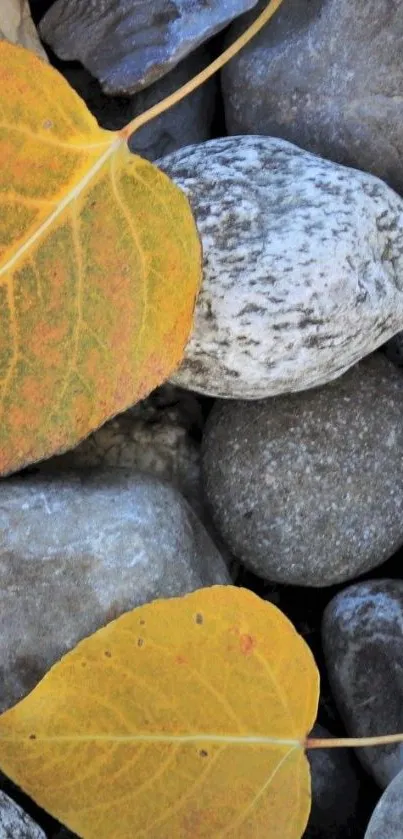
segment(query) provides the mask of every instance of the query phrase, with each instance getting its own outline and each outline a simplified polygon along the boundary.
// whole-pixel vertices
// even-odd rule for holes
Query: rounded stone
[[[203,282],[196,306],[194,325],[182,363],[172,380],[181,386],[218,397],[252,399],[310,388],[330,381],[403,328],[403,200],[375,177],[322,160],[284,141],[265,137],[229,137],[182,149],[157,161],[159,166],[184,190],[190,201],[202,241],[204,255]]]
[[[347,839],[351,836],[350,832],[356,820],[356,811],[359,795],[359,781],[354,763],[348,749],[318,749],[306,751],[310,765],[312,780],[312,805],[308,824],[304,839]],[[316,724],[310,736],[322,739],[327,738],[332,739],[332,735],[324,728]]]
[[[389,785],[381,797],[375,809],[367,828],[364,839],[401,839],[402,835],[403,815],[403,769]]]
[[[265,134],[282,137],[335,161],[351,165],[380,176],[401,192],[403,188],[403,117],[402,100],[403,88],[402,71],[403,7],[401,2],[386,0],[285,0],[271,22],[223,70],[223,94],[227,126],[230,134]],[[239,24],[232,25],[229,37],[231,43],[257,13],[253,12]]]
[[[216,402],[206,425],[202,449],[202,482],[214,523],[230,550],[250,569],[265,579],[298,585],[323,586],[350,580],[379,565],[396,551],[403,543],[403,379],[400,371],[380,353],[364,360],[335,382],[316,390],[253,402]]]
[[[88,473],[80,472],[55,476],[36,475],[8,479],[1,484],[0,503],[0,711],[12,705],[34,687],[51,665],[81,640],[126,611],[156,598],[178,596],[204,586],[230,583],[230,578],[222,557],[189,505],[174,488],[152,476],[120,470],[100,470]]]
[[[358,583],[344,590],[331,600],[324,613],[322,629],[323,645],[330,684],[340,714],[351,737],[368,737],[403,732],[403,580],[382,579]],[[386,787],[403,768],[403,743],[357,749],[356,754],[366,770],[370,772],[380,786]]]
[[[45,834],[33,820],[19,806],[2,791],[0,789],[0,839],[46,839]]]

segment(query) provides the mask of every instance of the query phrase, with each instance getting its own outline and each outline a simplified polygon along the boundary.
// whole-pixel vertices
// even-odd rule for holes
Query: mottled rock
[[[312,805],[308,825],[303,839],[353,839],[353,828],[356,822],[356,810],[359,794],[359,782],[354,761],[349,753],[348,749],[307,750],[307,756],[311,767],[312,787]],[[331,738],[331,734],[320,725],[316,725],[313,730],[311,736],[317,738]]]
[[[194,513],[176,489],[151,476],[129,473],[122,470],[107,470],[88,474],[78,473],[55,477],[38,475],[4,480],[1,487],[0,509],[0,711],[12,704],[29,691],[56,660],[81,639],[130,608],[158,597],[170,597],[216,583],[227,583],[230,579],[222,558]]]
[[[170,385],[164,385],[153,392],[150,396],[122,414],[118,415],[92,434],[75,448],[65,454],[51,458],[37,465],[41,472],[58,472],[72,469],[105,468],[121,468],[152,474],[169,482],[178,489],[196,511],[200,514],[202,507],[200,480],[200,442],[203,422],[201,406],[195,395]]]
[[[208,418],[203,439],[202,476],[205,494],[217,529],[233,553],[247,566],[265,579],[298,585],[323,586],[349,580],[381,564],[403,544],[403,376],[381,353],[364,360],[337,381],[319,389],[255,402],[217,402]]]
[[[12,43],[20,45],[34,52],[40,57],[45,60],[47,59],[46,54],[40,42],[38,34],[32,19],[28,0],[1,0],[0,11],[0,40],[6,39]]]
[[[279,139],[260,137],[230,137],[179,150],[159,161],[159,165],[189,195],[204,248],[204,280],[196,307],[195,322],[183,362],[172,380],[181,386],[216,396],[251,399],[292,391],[305,390],[332,380],[403,327],[403,200],[375,177],[332,164]]]
[[[145,87],[164,75],[186,56],[226,26],[229,22],[255,5],[257,0],[151,0],[146,3],[141,0],[70,0],[56,0],[40,22],[40,34],[61,59],[78,60],[98,79],[106,93],[129,95]]]
[[[286,0],[267,27],[223,69],[223,86],[227,125],[230,134],[265,134],[282,137],[333,160],[360,168],[382,177],[399,191],[403,190],[403,81],[401,65],[401,47],[403,36],[403,4],[387,0],[311,0]],[[239,32],[235,24],[228,38],[232,41]],[[242,21],[242,28],[250,21]]]
[[[324,649],[329,678],[336,702],[350,736],[359,737],[398,733],[403,729],[403,581],[383,579],[359,583],[349,587],[332,599],[324,613],[322,632]],[[357,748],[357,756],[381,787],[386,787],[403,767],[403,743],[369,749]]]
[[[401,839],[402,835],[403,817],[403,769],[389,785],[380,799],[367,828],[364,839]]]
[[[0,839],[46,839],[45,834],[39,827],[16,803],[0,790]]]
[[[111,97],[102,92],[99,82],[82,67],[69,65],[62,68],[62,73],[82,97],[102,127],[112,130],[119,130],[140,114],[179,88],[210,62],[210,55],[204,48],[200,48],[196,53],[188,57],[163,78],[146,89],[130,97]],[[211,79],[176,105],[134,133],[130,139],[129,146],[132,151],[150,160],[154,160],[163,155],[170,153],[184,145],[205,141],[212,135],[210,130],[214,112],[216,89],[215,79]]]

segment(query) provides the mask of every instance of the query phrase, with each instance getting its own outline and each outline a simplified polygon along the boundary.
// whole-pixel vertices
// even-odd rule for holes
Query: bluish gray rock
[[[388,0],[285,0],[269,25],[223,69],[223,88],[227,125],[230,134],[264,134],[282,137],[334,161],[354,166],[382,177],[401,193],[403,189],[403,83],[401,64],[401,47],[403,36],[403,4]],[[233,41],[240,29],[235,23],[229,34],[229,40]],[[242,29],[248,24],[255,13],[242,22]]]
[[[7,708],[32,689],[51,665],[83,638],[131,608],[159,597],[171,597],[217,583],[230,583],[230,577],[221,556],[189,505],[174,488],[152,476],[120,470],[101,470],[88,473],[75,473],[58,476],[28,476],[2,481],[0,502],[0,710]]]
[[[350,580],[378,566],[395,552],[403,543],[403,378],[400,371],[379,352],[364,360],[338,380],[315,390],[258,401],[217,401],[210,414],[205,429],[202,450],[202,482],[213,520],[224,542],[247,567],[265,579],[295,585],[325,586]]]
[[[180,87],[207,65],[211,59],[208,51],[203,47],[191,54],[166,75],[147,88],[129,97],[116,97],[105,95],[97,81],[82,66],[69,65],[63,68],[63,75],[81,96],[102,127],[112,130],[119,130],[140,114],[144,112]],[[129,145],[131,151],[153,161],[161,156],[172,152],[184,145],[205,141],[210,138],[215,105],[216,83],[214,77],[180,102],[131,135]]]
[[[304,839],[348,839],[353,836],[352,828],[356,820],[356,809],[359,796],[359,781],[353,760],[348,749],[319,749],[306,751],[310,765],[312,781],[312,805],[309,820]],[[320,725],[315,726],[310,736],[322,739],[327,738],[332,739],[330,733]]]
[[[230,137],[184,148],[158,161],[158,165],[183,189],[190,199],[204,249],[204,279],[196,307],[194,326],[182,364],[172,380],[179,385],[214,396],[253,399],[314,387],[332,380],[403,328],[403,200],[378,179],[320,159],[282,140],[262,137]]]
[[[45,834],[39,827],[16,803],[0,790],[0,839],[46,839]]]
[[[403,826],[403,769],[389,785],[381,797],[375,809],[366,831],[364,839],[401,839]]]
[[[144,0],[68,0],[56,0],[40,22],[40,35],[61,59],[80,61],[100,82],[106,93],[129,95],[147,86],[164,75],[183,58],[222,29],[236,17],[250,9],[256,4],[256,0]]]
[[[385,579],[358,583],[347,588],[331,600],[324,613],[322,637],[329,679],[336,702],[350,736],[361,737],[398,733],[403,731],[403,580]],[[403,768],[403,744],[398,744],[355,750],[358,757],[380,786],[386,787]],[[381,833],[375,839],[386,839],[385,835]]]

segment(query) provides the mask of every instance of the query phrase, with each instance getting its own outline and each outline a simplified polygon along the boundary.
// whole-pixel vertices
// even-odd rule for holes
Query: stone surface
[[[281,140],[262,137],[230,137],[179,150],[157,162],[186,192],[193,207],[204,250],[204,280],[196,307],[195,322],[183,362],[172,380],[184,387],[216,396],[251,399],[318,386],[336,377],[403,327],[403,200],[378,179],[323,160]]]
[[[247,566],[265,579],[299,585],[324,586],[349,580],[381,564],[403,544],[403,378],[400,371],[379,352],[364,360],[337,381],[319,389],[255,402],[217,402],[208,418],[203,439],[202,474],[204,490],[217,529],[233,553]]]
[[[127,95],[145,87],[164,75],[183,58],[222,29],[236,17],[254,6],[257,0],[152,0],[146,3],[141,0],[70,0],[57,0],[42,19],[40,26],[41,35],[61,59],[79,60],[100,82],[106,93]]]
[[[31,818],[11,799],[6,794],[0,790],[0,839],[46,839],[45,834]]]
[[[401,368],[403,367],[403,332],[399,332],[388,341],[383,348],[387,357],[397,366]]]
[[[185,593],[203,586],[231,581],[224,563],[207,533],[187,503],[174,488],[151,476],[129,473],[124,470],[106,470],[86,474],[80,473],[61,476],[28,476],[2,481],[0,502],[0,711],[11,705],[30,690],[57,659],[80,640],[125,611],[157,597],[168,597]]]
[[[403,827],[403,769],[389,785],[380,799],[367,828],[364,839],[401,839]]]
[[[330,682],[336,702],[350,736],[357,737],[397,733],[403,731],[403,580],[384,579],[358,583],[349,587],[332,599],[324,613],[322,632],[324,650]],[[358,757],[380,786],[385,787],[403,767],[403,743],[369,749],[356,749]]]
[[[68,65],[61,68],[62,73],[82,97],[103,128],[119,130],[137,116],[179,88],[211,61],[210,55],[206,49],[201,48],[189,56],[168,74],[145,90],[139,92],[131,97],[112,97],[103,93],[98,81],[93,77],[82,66]],[[129,144],[131,151],[151,160],[172,152],[182,146],[207,140],[211,135],[210,129],[215,107],[216,83],[214,77],[176,105],[134,133],[131,138]]]
[[[354,762],[348,749],[335,749],[323,750],[307,750],[307,756],[311,767],[312,785],[312,806],[307,829],[303,839],[351,839],[355,838],[353,830],[356,822],[356,811],[359,794],[359,782]],[[310,736],[317,738],[331,738],[330,733],[320,725],[316,725]]]
[[[401,66],[401,46],[403,35],[403,4],[388,0],[314,0],[286,0],[270,23],[222,72],[227,125],[230,134],[264,134],[280,136],[332,160],[354,166],[382,177],[399,191],[403,189],[403,82]],[[239,32],[235,25],[228,38],[231,42]],[[242,28],[250,21],[244,20]]]
[[[37,465],[41,472],[59,473],[68,469],[109,468],[121,468],[152,474],[169,482],[178,489],[196,511],[201,514],[202,506],[200,479],[200,443],[203,421],[201,406],[195,395],[171,385],[164,385],[153,392],[150,396],[122,414],[118,415],[92,434],[74,449],[62,455],[51,458]]]
[[[40,42],[38,34],[31,17],[30,8],[28,0],[1,0],[0,11],[0,40],[5,39],[15,44],[18,44],[37,53],[42,58],[46,60],[46,54]]]

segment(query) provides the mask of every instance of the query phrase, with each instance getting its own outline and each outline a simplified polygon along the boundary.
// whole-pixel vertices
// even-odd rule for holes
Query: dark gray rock
[[[349,580],[381,564],[403,544],[403,376],[381,353],[364,360],[341,378],[325,387],[303,393],[254,402],[217,402],[206,423],[202,454],[202,478],[205,492],[216,527],[231,550],[248,568],[268,580],[301,585],[322,586]]]
[[[105,92],[111,94],[131,94],[149,85],[164,75],[201,44],[225,27],[229,22],[255,5],[257,0],[149,0],[68,0],[56,0],[40,22],[40,35],[61,59],[79,60],[100,82]]]
[[[399,332],[388,341],[383,348],[387,357],[397,366],[401,368],[403,367],[403,332]]]
[[[359,737],[399,733],[403,731],[403,581],[386,579],[358,583],[344,590],[331,601],[324,613],[322,633],[325,656],[330,682],[336,702],[350,736]],[[403,743],[369,749],[357,748],[357,756],[379,784],[385,788],[403,767]],[[385,839],[382,833],[376,839]]]
[[[304,839],[347,839],[353,835],[352,831],[356,818],[356,811],[359,794],[359,782],[354,761],[348,749],[320,749],[306,751],[311,768],[312,784],[312,806],[308,824]],[[331,734],[320,725],[316,725],[313,730],[311,736],[317,738],[331,738]]]
[[[223,85],[227,124],[230,134],[265,134],[282,137],[335,161],[354,166],[382,177],[399,191],[403,189],[403,85],[401,50],[403,35],[403,4],[388,0],[302,0],[286,0],[270,23],[223,71]],[[235,25],[230,33],[230,41],[239,33]]]
[[[403,201],[390,188],[371,176],[341,167],[305,152],[281,140],[262,137],[230,137],[183,149],[158,161],[158,165],[186,192],[193,208],[204,251],[204,280],[196,306],[195,321],[182,364],[172,381],[184,387],[215,396],[252,399],[313,387],[332,380],[403,327]]]
[[[68,65],[62,69],[63,74],[81,96],[102,127],[112,130],[119,130],[140,114],[147,110],[183,85],[209,63],[210,55],[203,47],[194,54],[189,56],[168,74],[145,90],[141,91],[130,97],[112,97],[103,93],[98,81],[83,68]],[[129,146],[132,151],[152,161],[161,156],[172,152],[184,145],[201,142],[210,138],[211,134],[210,130],[215,106],[216,84],[214,77],[177,104],[137,131],[130,137]]]
[[[403,769],[389,785],[380,799],[367,828],[364,839],[401,839],[403,831]]]
[[[39,827],[16,803],[0,790],[0,839],[46,839],[45,834]]]
[[[11,705],[32,689],[54,662],[81,639],[127,610],[156,598],[183,594],[203,586],[230,582],[226,566],[207,533],[187,503],[174,488],[151,476],[129,473],[124,470],[107,470],[87,474],[79,473],[60,476],[29,476],[4,480],[1,485],[0,506],[0,711]]]

